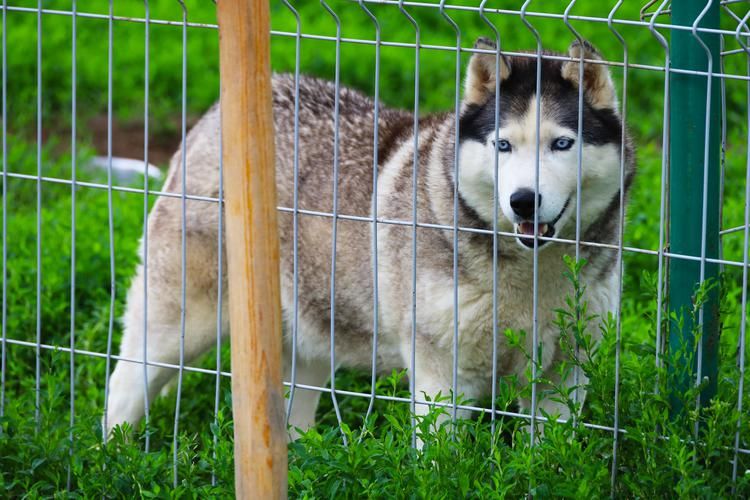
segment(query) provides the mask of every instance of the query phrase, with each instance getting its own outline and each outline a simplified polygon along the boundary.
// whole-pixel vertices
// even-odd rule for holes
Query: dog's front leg
[[[469,399],[476,399],[480,394],[480,389],[478,385],[472,382],[472,378],[465,376],[459,369],[454,386],[453,369],[453,356],[451,351],[438,348],[428,342],[417,342],[417,348],[414,358],[414,370],[409,372],[409,377],[412,378],[415,403],[415,414],[418,419],[422,419],[437,407],[442,409],[436,417],[434,430],[453,417],[452,396],[455,391],[458,401],[465,401]],[[471,417],[471,410],[458,408],[455,417],[461,419]],[[411,345],[407,344],[402,350],[405,360],[410,360]],[[418,436],[418,447],[422,449],[423,441],[423,436]],[[406,366],[412,367],[408,361]]]
[[[289,404],[289,398],[293,396],[292,404],[288,418],[289,434],[289,440],[295,440],[315,424],[315,415],[321,394],[320,390],[297,387],[296,384],[307,386],[323,388],[330,377],[330,364],[328,360],[309,359],[298,355],[294,367],[294,381],[292,381],[292,369],[291,354],[284,353],[284,380],[295,384],[294,390],[288,389],[285,402]]]

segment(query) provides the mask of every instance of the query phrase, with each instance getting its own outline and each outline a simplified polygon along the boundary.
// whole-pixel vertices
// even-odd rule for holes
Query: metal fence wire
[[[622,419],[621,391],[638,360],[659,374],[655,387],[643,388],[643,402],[669,400],[673,416],[720,401],[736,411],[736,430],[721,443],[718,452],[735,484],[750,465],[746,389],[746,320],[750,230],[750,33],[748,4],[740,0],[674,2],[653,0],[644,5],[524,2],[502,9],[496,1],[328,0],[312,3],[271,1],[273,68],[287,76],[275,77],[276,147],[284,173],[278,210],[281,232],[286,418],[293,427],[314,423],[295,419],[295,408],[318,405],[325,426],[372,419],[381,402],[408,405],[412,415],[411,447],[423,446],[418,423],[429,408],[443,408],[448,421],[484,415],[493,434],[514,421],[531,435],[526,445],[536,447],[545,422],[554,417],[611,436],[610,475],[613,495],[628,464],[618,462],[618,449],[630,431]],[[0,414],[32,393],[36,432],[43,432],[46,390],[62,379],[67,385],[69,440],[75,446],[78,422],[95,414],[105,430],[143,413],[143,450],[172,445],[174,485],[179,484],[180,432],[205,430],[220,423],[228,377],[226,276],[231,275],[224,252],[223,169],[219,107],[197,120],[219,96],[217,23],[210,0],[95,4],[84,2],[2,0],[2,350]],[[585,410],[586,362],[570,365],[569,402],[549,404],[549,355],[540,336],[552,327],[583,334],[554,315],[574,290],[566,280],[551,277],[542,259],[549,250],[588,262],[580,271],[584,286],[610,295],[600,300],[581,291],[605,316],[589,320],[588,331],[606,331],[594,363],[605,363],[612,382],[605,395],[607,415]],[[608,119],[586,128],[596,109],[584,84],[577,84],[574,101],[556,102],[544,70],[569,66],[571,81],[615,82]],[[502,207],[503,163],[514,154],[526,154],[513,168],[525,168],[530,210],[513,225]],[[566,169],[549,171],[547,108],[569,111]],[[559,204],[569,227],[562,235],[542,216],[547,185],[568,182],[571,196]],[[494,95],[481,106],[468,100],[467,71],[479,55],[486,64],[486,91]],[[528,102],[512,102],[503,71],[529,67]],[[591,215],[585,198],[594,186],[609,186],[612,210]],[[491,189],[485,196],[487,212],[467,205],[466,194],[480,174]],[[514,126],[533,139],[529,151],[517,152],[507,135]],[[519,406],[498,403],[512,384],[525,387]],[[403,368],[405,384],[390,391],[379,376]],[[594,346],[578,335],[570,351],[583,359]],[[487,140],[493,152],[481,175],[474,167]],[[525,289],[508,288],[500,278],[516,274],[528,282]],[[441,383],[419,383],[419,371],[442,373]],[[441,156],[446,177],[436,180],[429,164]],[[438,324],[449,336],[427,340],[425,329]],[[586,323],[588,312],[576,304],[570,322]],[[477,368],[463,364],[481,358],[486,382],[476,382]],[[366,108],[353,111],[346,106],[363,105],[353,94],[355,88],[368,95]],[[174,374],[176,385],[168,398],[155,398]],[[596,179],[594,162],[617,164]],[[153,223],[160,210],[176,218],[171,224]],[[694,419],[693,439],[701,446],[699,419]],[[219,172],[206,173],[199,162],[216,163]],[[354,209],[358,189],[368,210]],[[482,241],[490,258],[472,254]],[[438,286],[451,282],[450,295],[439,295]],[[402,162],[401,177],[394,177],[392,162]],[[606,255],[599,274],[587,271]],[[591,231],[592,219],[611,233]],[[467,325],[483,325],[480,334],[467,331]],[[732,390],[721,390],[722,379],[732,380]],[[326,338],[305,332],[314,325]],[[37,38],[23,38],[33,24]],[[525,333],[505,331],[523,323]],[[409,312],[394,320],[395,307]],[[445,276],[429,276],[440,265]]]

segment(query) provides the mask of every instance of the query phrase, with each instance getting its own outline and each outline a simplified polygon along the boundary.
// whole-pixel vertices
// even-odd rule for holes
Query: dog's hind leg
[[[149,230],[147,262],[148,286],[144,287],[146,269],[141,264],[129,289],[123,323],[124,329],[120,349],[121,360],[117,363],[110,380],[106,414],[107,433],[116,425],[126,422],[137,424],[144,415],[145,402],[153,399],[161,389],[178,371],[170,365],[179,365],[181,346],[184,347],[184,363],[189,362],[216,345],[217,325],[217,302],[219,290],[226,296],[226,276],[218,276],[219,245],[214,222],[207,216],[213,214],[197,201],[187,201],[185,248],[185,303],[182,302],[182,228],[180,210],[180,200],[160,198],[156,203],[149,218]],[[228,300],[223,300],[222,335],[228,332]],[[182,313],[184,305],[184,344],[182,337]],[[149,363],[144,367],[146,356]]]
[[[119,353],[120,357],[110,378],[105,412],[106,436],[116,426],[127,422],[135,426],[144,415],[146,398],[150,401],[173,374],[173,370],[164,367],[151,365],[144,366],[147,357],[149,363],[157,362],[173,364],[179,360],[179,310],[173,311],[166,303],[158,307],[152,290],[148,290],[148,304],[145,308],[144,285],[144,268],[140,266],[128,292],[126,310],[123,319],[123,334]],[[145,316],[148,310],[147,323]]]
[[[181,299],[173,290],[160,289],[158,282],[149,279],[147,319],[144,312],[143,269],[140,267],[128,293],[126,312],[123,318],[124,330],[120,348],[120,358],[110,379],[106,415],[107,435],[115,425],[127,422],[136,425],[144,415],[146,398],[151,401],[168,381],[179,372],[174,368],[159,365],[179,365],[181,338]],[[199,294],[187,293],[185,308],[184,362],[187,363],[216,345],[216,305],[209,299],[208,294]],[[144,343],[149,364],[144,368]]]

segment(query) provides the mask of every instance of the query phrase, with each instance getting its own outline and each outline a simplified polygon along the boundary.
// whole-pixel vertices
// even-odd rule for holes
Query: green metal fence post
[[[717,258],[719,254],[720,124],[721,110],[719,80],[714,78],[709,88],[707,76],[670,72],[670,139],[669,214],[670,253],[699,257],[702,253],[704,210],[704,189],[707,190],[705,241],[705,258]],[[690,314],[695,292],[701,280],[701,261],[670,258],[669,263],[668,305],[670,310],[683,315],[684,322],[681,326],[673,320],[670,326],[669,347],[672,359],[670,397],[673,418],[682,412],[685,392],[699,380],[709,379],[706,387],[701,391],[699,404],[704,405],[716,394],[719,327],[719,297],[718,286],[713,287],[703,307],[701,325],[699,316],[693,321]],[[710,65],[706,51],[690,30],[672,29],[670,55],[673,69],[707,71]],[[672,2],[672,24],[691,27],[706,5],[706,0],[681,0]],[[719,35],[698,33],[710,50],[714,73],[719,72]],[[713,0],[699,27],[719,28],[719,0]],[[719,273],[718,264],[704,262],[703,279],[717,281]],[[681,351],[695,354],[694,358],[674,356]],[[701,345],[696,345],[696,331],[699,339]],[[711,100],[707,106],[708,91]]]

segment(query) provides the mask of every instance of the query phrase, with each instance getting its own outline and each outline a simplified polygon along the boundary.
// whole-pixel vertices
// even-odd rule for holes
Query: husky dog
[[[295,98],[299,99],[298,199],[298,275],[297,311],[293,289],[293,214],[285,210],[279,213],[285,380],[290,380],[291,325],[298,324],[296,383],[323,387],[330,376],[330,328],[335,325],[335,358],[338,366],[371,368],[374,331],[372,223],[351,218],[337,218],[337,244],[332,249],[332,217],[334,189],[337,180],[339,214],[372,219],[373,201],[377,201],[377,218],[396,223],[377,224],[378,319],[377,369],[409,368],[417,398],[455,391],[470,400],[489,393],[492,379],[493,305],[493,216],[497,216],[498,236],[498,329],[533,331],[533,255],[538,252],[537,329],[541,348],[540,371],[547,380],[572,386],[574,380],[561,380],[556,366],[565,359],[554,309],[562,307],[571,287],[564,276],[563,255],[574,253],[574,246],[547,238],[576,239],[576,213],[579,208],[581,240],[616,245],[619,234],[621,154],[624,150],[624,184],[627,191],[635,172],[634,153],[618,111],[616,93],[606,65],[586,62],[579,82],[579,59],[602,60],[589,44],[572,43],[567,58],[542,58],[540,96],[536,93],[537,56],[498,57],[493,42],[480,38],[468,66],[459,120],[458,163],[455,169],[455,115],[450,113],[420,117],[418,138],[413,137],[413,114],[381,106],[376,120],[373,100],[349,88],[340,88],[338,179],[333,179],[335,86],[329,82],[302,76],[296,97],[294,78],[284,74],[272,77],[278,198],[280,206],[293,207],[294,171]],[[148,272],[140,265],[128,293],[120,355],[127,360],[143,360],[145,342],[150,362],[174,364],[179,360],[181,329],[181,199],[160,197],[148,217]],[[218,210],[200,200],[186,201],[186,284],[184,358],[189,362],[215,345],[218,289],[226,295],[226,266],[219,276]],[[188,195],[219,196],[220,109],[214,105],[186,137],[186,166],[178,153],[172,159],[164,191],[179,193],[185,167]],[[154,397],[176,372],[171,368],[148,366],[148,394],[144,393],[143,365],[120,360],[112,374],[107,411],[107,427],[142,419],[145,399]],[[615,309],[619,284],[614,248],[583,245],[580,254],[589,262],[581,271],[590,313],[604,315]],[[289,422],[293,429],[313,426],[320,393],[297,388]],[[528,360],[499,336],[498,375],[523,374]],[[417,162],[416,211],[418,219],[415,296],[412,289],[413,185],[415,143]],[[581,192],[577,197],[579,85],[583,86]],[[562,418],[570,418],[568,406],[543,397],[537,408]],[[453,388],[454,287],[458,298],[457,379]],[[336,251],[335,312],[330,305],[332,251]],[[486,231],[458,231],[456,282],[454,278],[454,225]],[[373,156],[377,151],[377,197],[373,199]],[[499,128],[495,129],[496,80],[499,76]],[[222,333],[226,335],[228,312],[223,310]],[[457,184],[457,218],[454,222],[454,189]],[[530,401],[520,400],[520,408],[530,412]],[[417,412],[427,412],[427,405],[417,405]],[[493,214],[497,193],[500,209]],[[539,176],[535,193],[537,156]],[[528,352],[533,338],[526,336]]]

